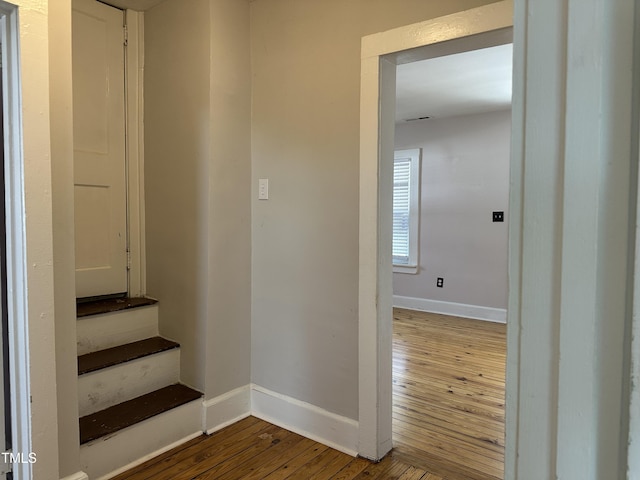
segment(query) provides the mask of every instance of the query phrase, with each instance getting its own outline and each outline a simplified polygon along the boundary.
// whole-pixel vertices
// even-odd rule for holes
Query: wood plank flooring
[[[188,479],[311,480],[500,480],[503,472],[505,326],[482,322],[398,309],[394,311],[394,408],[394,451],[377,464],[359,458],[355,458],[253,417],[249,417],[211,435],[199,437],[117,476],[114,480],[184,480]]]
[[[244,480],[386,480],[390,479],[407,480],[444,480],[440,477],[433,475],[424,470],[407,465],[390,456],[376,464],[360,458],[355,458],[303,437],[253,417],[248,417],[209,436],[201,436],[151,460],[115,477],[114,480],[185,480],[189,479]]]
[[[504,408],[506,341],[506,325],[401,309],[394,309],[393,361],[393,431],[394,449],[392,456],[401,461],[449,479],[502,480],[504,467]]]

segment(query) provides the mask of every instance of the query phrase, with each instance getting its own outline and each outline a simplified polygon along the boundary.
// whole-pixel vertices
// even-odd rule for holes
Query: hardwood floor
[[[359,458],[355,458],[253,417],[249,417],[211,435],[199,437],[117,476],[114,480],[185,480],[189,479],[308,480],[492,480],[501,479],[503,470],[505,326],[482,322],[397,309],[394,313],[393,399],[394,451],[377,464]]]
[[[394,309],[393,361],[393,457],[405,463],[428,470],[447,479],[496,480],[503,478],[504,462],[504,402],[506,346],[506,325],[400,309]]]
[[[185,480],[189,479],[246,480],[374,480],[398,479],[403,480],[444,480],[424,470],[407,465],[390,456],[376,464],[360,458],[355,458],[253,417],[249,417],[209,436],[201,436],[149,461],[115,477],[114,480]]]

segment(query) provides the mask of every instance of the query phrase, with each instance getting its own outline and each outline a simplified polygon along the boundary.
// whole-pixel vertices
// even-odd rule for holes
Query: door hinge
[[[124,25],[123,27],[124,39],[123,44],[124,42],[124,46],[128,46],[128,29],[127,25]]]
[[[131,251],[129,250],[126,251],[127,259],[127,270],[131,270],[132,261],[131,256]]]

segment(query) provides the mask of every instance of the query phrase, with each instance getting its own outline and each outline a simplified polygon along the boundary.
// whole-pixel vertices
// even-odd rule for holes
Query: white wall
[[[355,1],[329,0],[256,0],[251,3],[252,73],[253,77],[252,132],[252,381],[258,385],[352,419],[358,419],[358,271],[359,97],[361,36],[489,3],[485,1],[426,2],[418,0]],[[258,178],[270,178],[270,200],[257,200]]]
[[[487,113],[407,123],[396,125],[395,149],[422,148],[419,253],[419,274],[394,273],[394,295],[500,309],[505,309],[507,302],[507,241],[511,115],[509,110]],[[492,223],[492,211],[505,211],[505,223]],[[444,277],[444,288],[436,287],[436,277]]]
[[[194,0],[187,9],[181,0],[169,0],[145,12],[145,161],[147,272],[148,294],[160,300],[160,329],[162,334],[182,344],[182,381],[204,391],[206,400],[250,383],[250,236],[250,115],[249,10],[248,1],[220,0]]]

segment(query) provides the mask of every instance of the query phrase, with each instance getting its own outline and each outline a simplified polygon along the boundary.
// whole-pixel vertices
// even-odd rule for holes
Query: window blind
[[[396,264],[408,264],[410,251],[410,230],[411,182],[411,158],[402,158],[394,161],[393,215],[393,251],[392,249],[393,261]]]

